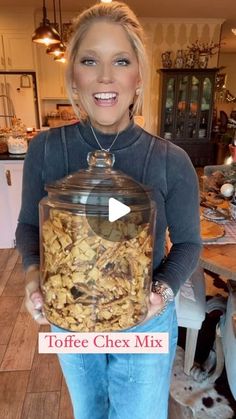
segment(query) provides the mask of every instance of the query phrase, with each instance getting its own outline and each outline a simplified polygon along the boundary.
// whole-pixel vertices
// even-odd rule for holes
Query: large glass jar
[[[113,170],[114,155],[104,151],[96,151],[88,154],[88,169],[81,170],[45,187],[49,194],[40,203],[41,286],[44,299],[44,309],[46,317],[51,323],[68,330],[81,332],[116,331],[128,328],[143,321],[147,313],[152,274],[153,242],[156,214],[156,207],[151,198],[151,189],[136,182],[122,172]],[[122,210],[127,208],[127,214],[122,216]]]

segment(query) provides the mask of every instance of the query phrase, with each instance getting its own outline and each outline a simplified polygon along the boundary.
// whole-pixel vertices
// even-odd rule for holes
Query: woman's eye
[[[127,59],[117,59],[115,64],[119,66],[128,66],[130,63],[131,62]]]
[[[83,65],[90,66],[96,65],[96,61],[93,59],[88,58],[86,59],[82,59],[81,62]]]

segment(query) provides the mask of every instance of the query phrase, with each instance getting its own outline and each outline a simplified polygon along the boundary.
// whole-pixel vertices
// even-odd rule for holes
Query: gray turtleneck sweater
[[[176,294],[179,288],[192,273],[196,267],[201,249],[201,242],[199,230],[199,207],[198,184],[197,176],[189,158],[183,150],[166,140],[153,136],[138,126],[131,122],[128,128],[120,133],[111,151],[115,154],[115,160],[114,169],[119,169],[139,182],[153,187],[157,210],[157,217],[154,256],[154,278],[163,280],[168,283]],[[43,186],[80,169],[87,167],[87,153],[98,148],[89,124],[76,123],[62,128],[54,128],[41,133],[31,141],[24,165],[22,203],[16,235],[17,247],[22,255],[25,268],[33,264],[39,264],[39,224],[38,207],[39,201],[47,194]],[[103,148],[109,148],[115,136],[94,130]],[[165,234],[168,227],[173,245],[167,258],[164,258],[165,250]]]

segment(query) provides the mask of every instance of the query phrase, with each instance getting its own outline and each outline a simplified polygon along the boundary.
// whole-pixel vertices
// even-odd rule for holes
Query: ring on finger
[[[41,317],[43,317],[43,313],[41,311],[37,310],[37,312],[33,315],[33,319],[36,320],[37,320]]]

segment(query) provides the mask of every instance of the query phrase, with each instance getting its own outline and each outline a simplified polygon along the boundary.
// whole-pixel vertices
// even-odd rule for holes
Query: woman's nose
[[[102,64],[100,67],[98,77],[98,81],[101,83],[112,83],[113,81],[113,70],[111,66],[107,64]]]

